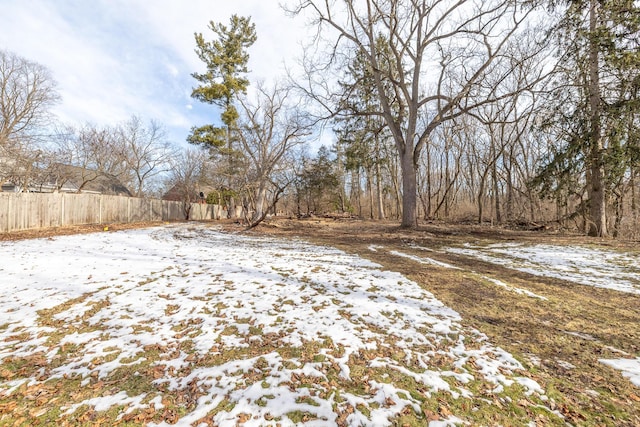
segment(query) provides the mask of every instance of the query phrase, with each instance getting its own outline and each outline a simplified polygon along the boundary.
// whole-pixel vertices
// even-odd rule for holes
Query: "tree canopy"
[[[196,47],[196,52],[201,61],[206,65],[206,72],[191,74],[200,83],[192,92],[192,97],[202,102],[212,104],[221,109],[221,120],[224,126],[216,126],[212,124],[192,128],[192,132],[188,139],[190,143],[208,145],[214,147],[220,147],[231,144],[231,130],[236,125],[239,115],[234,103],[238,96],[246,92],[249,82],[247,78],[249,55],[247,50],[257,39],[255,27],[250,18],[233,15],[228,26],[211,21],[209,27],[215,38],[208,42],[201,33],[195,33]]]

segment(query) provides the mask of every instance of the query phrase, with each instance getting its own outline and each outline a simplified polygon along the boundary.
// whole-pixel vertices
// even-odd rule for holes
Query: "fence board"
[[[185,210],[182,202],[105,195],[86,194],[50,193],[0,193],[0,232],[6,232],[30,229],[63,226],[90,224],[139,222],[144,221],[162,221],[185,220]],[[199,220],[204,219],[219,219],[218,206],[209,205],[191,204],[191,219]]]
[[[9,230],[9,226],[8,222],[11,215],[10,198],[6,194],[0,193],[0,232],[5,232]]]
[[[148,200],[140,198],[128,198],[129,208],[129,215],[128,222],[140,222],[148,220],[150,216],[149,210],[150,206]]]
[[[128,207],[128,197],[102,195],[102,204],[101,208],[102,216],[102,223],[125,223],[129,222]]]
[[[197,220],[211,219],[211,213],[208,207],[210,205],[198,203],[200,204],[193,204],[190,213],[190,219]]]
[[[164,204],[162,200],[156,199],[151,199],[150,202],[149,220],[152,221],[159,221],[164,219],[163,214],[163,206]]]

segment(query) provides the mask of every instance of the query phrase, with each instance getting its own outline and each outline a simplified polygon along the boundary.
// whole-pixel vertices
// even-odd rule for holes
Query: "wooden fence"
[[[74,225],[91,224],[125,223],[147,221],[166,221],[186,219],[184,204],[181,202],[107,195],[55,193],[0,193],[0,232]],[[219,219],[222,215],[222,207],[215,205],[205,205],[192,203],[189,216],[193,220]]]

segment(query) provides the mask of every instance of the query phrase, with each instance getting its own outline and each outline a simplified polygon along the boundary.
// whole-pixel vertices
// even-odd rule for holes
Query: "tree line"
[[[51,185],[54,191],[63,188],[68,181],[73,180],[78,192],[82,192],[88,184],[104,175],[116,178],[137,197],[159,193],[159,184],[156,179],[171,169],[171,162],[177,152],[176,148],[168,142],[163,127],[154,121],[145,124],[140,117],[133,115],[126,121],[112,125],[82,124],[66,124],[55,122],[49,110],[60,100],[54,81],[46,67],[5,51],[0,51],[0,159],[0,181],[13,183],[20,191],[27,191],[35,185],[46,183]]]
[[[307,42],[300,75],[289,75],[274,83],[249,82],[248,62],[251,49],[258,36],[250,17],[232,16],[228,24],[210,22],[211,38],[195,33],[196,53],[207,69],[195,74],[192,96],[221,114],[215,122],[193,126],[187,141],[195,147],[177,155],[162,140],[161,126],[136,119],[104,129],[88,125],[58,132],[54,158],[25,148],[38,146],[37,130],[46,118],[43,111],[58,99],[44,68],[3,52],[3,107],[27,102],[9,95],[5,65],[21,61],[34,78],[43,78],[41,94],[33,100],[35,108],[21,119],[2,118],[0,141],[5,158],[18,159],[17,152],[31,165],[45,158],[67,163],[87,164],[121,177],[141,196],[154,176],[165,176],[191,200],[197,183],[207,183],[206,202],[227,205],[231,214],[241,204],[251,225],[259,223],[269,212],[350,214],[373,219],[398,219],[403,227],[416,227],[421,220],[464,220],[536,227],[553,226],[580,230],[592,236],[637,238],[640,143],[638,139],[638,90],[640,86],[640,7],[632,0],[513,1],[373,0],[343,1],[291,0],[284,8],[290,14],[316,25],[315,37]],[[333,143],[314,152],[308,148],[322,130],[333,135]],[[99,150],[107,146],[110,157]]]

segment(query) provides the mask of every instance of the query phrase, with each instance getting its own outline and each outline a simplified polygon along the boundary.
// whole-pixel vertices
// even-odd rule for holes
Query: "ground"
[[[487,377],[475,384],[473,404],[465,404],[452,393],[443,395],[424,392],[431,397],[406,397],[408,401],[420,400],[422,418],[399,409],[394,420],[395,425],[423,425],[461,418],[486,425],[535,425],[640,426],[640,388],[601,360],[640,356],[640,295],[601,287],[582,285],[555,277],[545,277],[494,263],[453,248],[481,248],[518,243],[552,245],[565,248],[586,247],[622,253],[639,253],[632,243],[590,239],[579,236],[550,233],[513,231],[497,228],[425,223],[415,230],[402,230],[395,223],[312,218],[304,220],[272,220],[249,232],[231,222],[213,224],[231,234],[298,239],[343,250],[347,254],[372,261],[382,266],[384,271],[398,273],[425,290],[425,309],[432,309],[429,293],[460,315],[445,312],[440,320],[451,322],[460,335],[475,331],[486,335],[495,355],[502,348],[523,365],[500,365],[500,370],[509,378],[527,378],[542,388],[538,394],[536,387],[512,390],[505,395],[479,391],[492,382]],[[354,349],[347,362],[341,361],[350,344],[337,344],[335,336],[327,353],[321,344],[303,340],[302,353],[296,359],[298,363],[306,357],[323,368],[328,383],[300,385],[322,395],[332,389],[341,390],[345,396],[367,395],[370,382],[358,385],[356,374],[374,362],[384,365],[392,377],[407,369],[394,354],[375,354],[365,348]],[[0,425],[48,425],[34,401],[46,405],[50,388],[62,387],[58,381],[17,385],[10,395],[0,398]],[[48,327],[59,325],[62,313],[76,313],[79,306],[93,317],[107,310],[102,298],[89,305],[84,293],[73,300],[39,311],[40,321],[46,321]],[[386,408],[390,411],[404,399],[397,391],[394,399],[378,407],[372,399],[353,400],[354,406],[334,401],[337,425],[359,425],[345,422]],[[32,359],[5,358],[0,366],[0,382],[43,370],[43,355],[32,353]],[[117,422],[143,426],[144,421],[173,423],[181,418],[168,409],[173,407],[164,400],[164,411],[138,410]],[[103,226],[82,227],[2,235],[1,240],[29,239],[34,237],[54,239],[58,235],[106,231]],[[87,409],[88,396],[71,394],[67,397],[85,403],[64,421],[71,425],[89,425],[98,418],[96,411]],[[266,364],[273,369],[285,356],[281,349],[277,356],[272,348],[265,348],[254,364]],[[90,377],[83,380],[100,396],[106,384],[114,395],[112,372],[103,379]],[[66,340],[43,330],[40,334],[48,333],[49,351],[64,349],[60,354],[71,354]],[[345,320],[356,317],[357,306],[344,305],[333,297],[326,305],[334,304]],[[179,335],[192,335],[195,343],[201,333],[198,326],[187,322],[173,327]],[[293,369],[286,379],[290,387],[312,381],[285,363],[281,371]],[[451,383],[463,391],[464,374],[480,375],[470,366],[449,371],[462,377]],[[403,382],[391,381],[417,393],[420,389],[410,380],[417,374],[405,371]],[[341,368],[351,370],[350,390],[339,385]],[[234,324],[235,330],[224,329],[223,338],[239,337],[237,315],[227,326]],[[169,371],[159,373],[147,354],[149,374],[163,380]],[[179,312],[175,300],[165,306],[164,316],[175,316]],[[194,366],[217,364],[194,356],[188,361]],[[170,273],[175,280],[193,274],[186,269]],[[7,338],[4,345],[5,354],[20,347]],[[109,232],[140,226],[109,225]],[[290,413],[288,418],[303,423],[308,421],[303,410],[298,419]],[[276,273],[285,278],[293,273],[279,266]],[[444,371],[451,361],[434,358]],[[386,289],[375,291],[382,296],[396,285],[391,281]],[[469,365],[480,364],[484,356],[478,352],[477,361],[467,361]],[[312,394],[295,398],[312,402],[316,397]],[[177,399],[194,399],[186,392],[180,392]],[[244,419],[239,415],[235,422],[248,425],[250,418]],[[324,272],[317,266],[309,270],[319,275]],[[84,328],[93,328],[83,314]],[[315,313],[322,314],[324,305],[315,307]],[[395,302],[392,294],[384,300],[389,304]],[[190,282],[187,278],[182,289],[186,293]],[[381,335],[384,331],[371,329],[370,333]],[[193,239],[187,232],[181,239]],[[196,384],[184,384],[187,391]],[[191,390],[198,396],[206,391]],[[164,293],[159,300],[170,299]],[[202,295],[189,302],[201,301]],[[150,284],[140,281],[140,288]],[[347,288],[340,295],[350,295]],[[166,360],[160,353],[156,360]],[[92,365],[103,366],[92,359]],[[419,327],[413,334],[422,334]],[[467,351],[474,351],[467,342]]]
[[[318,218],[304,221],[278,221],[264,226],[263,230],[278,235],[303,236],[319,243],[329,244],[370,259],[421,284],[446,305],[459,312],[465,323],[487,334],[491,342],[507,350],[525,362],[545,388],[558,397],[560,409],[573,425],[640,425],[640,390],[598,360],[640,354],[640,295],[587,286],[579,286],[561,279],[536,276],[470,257],[437,249],[474,242],[484,245],[519,242],[556,245],[567,248],[583,246],[634,253],[638,261],[638,245],[632,242],[589,238],[571,233],[530,232],[468,225],[426,224],[415,230],[402,230],[393,222],[344,221]],[[428,257],[463,269],[454,270],[417,262],[407,257],[389,257],[388,252],[394,250],[423,257],[425,252],[420,248],[429,248]],[[527,298],[491,283],[482,277],[488,276],[544,296],[548,299]],[[371,245],[383,246],[387,251],[370,251]]]

